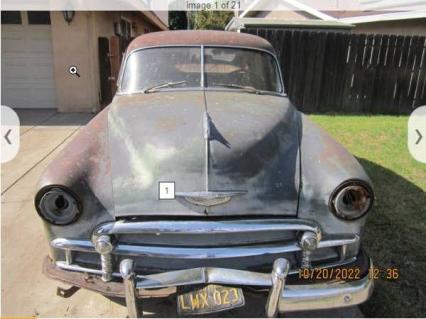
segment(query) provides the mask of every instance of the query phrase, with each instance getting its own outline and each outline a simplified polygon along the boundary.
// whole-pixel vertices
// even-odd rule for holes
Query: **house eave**
[[[414,19],[419,19],[426,18],[426,11],[411,11],[409,12],[397,12],[363,16],[346,18],[339,19],[339,21],[355,25],[362,24],[378,22],[389,21],[405,20]]]
[[[153,12],[151,11],[141,11],[140,13],[151,23],[157,27],[162,31],[168,30],[169,29],[167,25]]]
[[[233,31],[237,31],[246,27],[284,28],[288,28],[327,29],[340,29],[345,30],[352,29],[354,25],[347,23],[334,20],[326,21],[328,20],[293,20],[275,19],[253,18],[241,18],[233,17],[224,30]]]

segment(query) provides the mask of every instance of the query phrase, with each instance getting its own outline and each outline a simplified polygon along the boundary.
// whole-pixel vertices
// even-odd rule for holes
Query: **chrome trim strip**
[[[216,234],[242,233],[280,231],[312,231],[317,235],[317,239],[321,241],[321,230],[319,225],[315,221],[296,219],[252,219],[248,220],[207,221],[149,221],[139,222],[122,220],[103,224],[96,228],[93,233],[92,240],[94,242],[98,236],[105,235],[128,234],[181,234],[185,235],[198,234],[203,234],[208,233],[209,235]]]
[[[281,254],[300,251],[299,247],[295,242],[290,244],[277,244],[230,247],[187,247],[147,246],[117,245],[115,251],[118,254],[134,256],[141,256],[158,258],[185,259],[202,259],[209,260],[235,258],[244,258],[268,255],[273,254]]]
[[[200,52],[201,50],[201,55],[200,59],[201,69],[200,83],[200,87],[203,88],[205,87],[205,64],[204,49],[204,45],[201,45]]]
[[[204,155],[204,161],[205,167],[204,171],[205,181],[205,191],[207,192],[209,191],[210,161],[210,139],[211,129],[209,116],[207,110],[207,103],[205,95],[205,92],[203,91],[204,104],[205,110],[203,116],[203,132],[205,148]],[[177,200],[179,200],[179,195],[175,195]]]
[[[209,260],[216,259],[239,258],[268,255],[273,254],[281,254],[302,251],[297,243],[285,243],[283,244],[251,245],[246,246],[226,247],[185,247],[163,246],[154,246],[118,244],[114,247],[113,254],[131,256],[163,258],[198,259],[205,259]],[[51,243],[52,247],[60,249],[67,249],[84,252],[96,252],[93,245],[90,241],[75,240],[63,238],[56,238]],[[356,235],[351,239],[347,238],[341,241],[345,244],[356,243],[359,239]],[[321,242],[323,247],[333,247],[326,239]],[[339,241],[333,238],[332,243],[337,246],[340,246]]]

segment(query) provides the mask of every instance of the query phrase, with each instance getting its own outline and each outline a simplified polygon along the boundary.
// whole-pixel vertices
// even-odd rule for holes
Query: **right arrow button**
[[[414,110],[410,116],[408,123],[408,146],[410,153],[414,159],[422,163],[426,163],[426,144],[423,140],[426,133],[426,106],[421,106]]]
[[[416,144],[420,144],[419,143],[423,137],[419,130],[417,129],[414,130],[416,131],[418,135],[418,139],[415,144],[418,145]]]

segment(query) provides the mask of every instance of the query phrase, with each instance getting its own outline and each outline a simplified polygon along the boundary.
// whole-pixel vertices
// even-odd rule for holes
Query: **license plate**
[[[245,299],[241,288],[229,287],[217,285],[210,285],[196,289],[190,292],[179,294],[177,297],[177,311],[179,315],[188,315],[212,313],[231,309],[241,307],[245,305]]]

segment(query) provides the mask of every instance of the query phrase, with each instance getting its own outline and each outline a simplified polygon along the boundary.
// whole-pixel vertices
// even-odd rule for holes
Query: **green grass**
[[[426,169],[426,165],[415,161],[409,154],[407,146],[407,116],[346,116],[310,115],[311,119],[323,128],[357,157],[373,181],[376,197],[375,204],[367,220],[362,239],[363,245],[367,252],[371,256],[376,267],[383,269],[394,267],[399,268],[399,278],[393,281],[382,278],[376,281],[374,293],[370,300],[361,306],[363,313],[368,317],[426,317]]]

